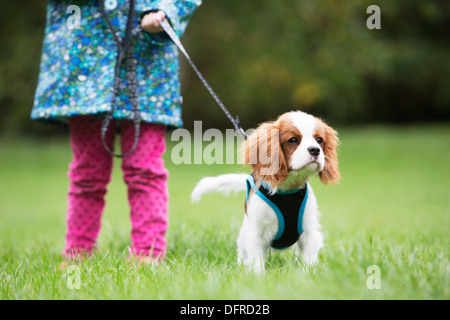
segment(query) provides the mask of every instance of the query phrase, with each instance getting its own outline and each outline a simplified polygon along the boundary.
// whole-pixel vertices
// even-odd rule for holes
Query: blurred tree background
[[[281,1],[258,0],[204,0],[192,19],[182,41],[193,59],[231,113],[239,115],[243,127],[247,129],[289,110],[300,109],[322,117],[331,124],[345,125],[375,123],[400,123],[446,121],[450,120],[450,4],[449,0],[419,1],[404,0],[386,1],[285,0]],[[17,0],[4,2],[0,14],[0,111],[0,133],[12,135],[55,132],[29,120],[39,67],[39,63],[45,20],[45,0]],[[184,99],[183,116],[186,127],[191,128],[194,120],[203,120],[204,127],[231,128],[231,124],[180,55],[182,86]],[[366,27],[367,7],[374,4],[381,8],[381,30],[370,30]]]

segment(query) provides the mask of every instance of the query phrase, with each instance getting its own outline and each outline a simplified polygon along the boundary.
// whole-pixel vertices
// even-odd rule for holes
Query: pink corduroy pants
[[[90,255],[96,243],[101,224],[101,219],[105,203],[105,195],[107,191],[107,185],[110,181],[113,164],[112,156],[103,147],[100,134],[102,120],[93,116],[74,116],[69,118],[70,142],[73,154],[68,175],[70,182],[68,200],[66,243],[63,256],[72,258],[80,254]],[[128,199],[131,210],[131,254],[138,255],[160,257],[165,256],[166,246],[165,234],[168,224],[168,173],[164,166],[162,156],[165,151],[165,126],[158,124],[142,123],[138,147],[132,154],[122,159],[122,168],[126,185],[128,189]],[[122,153],[130,150],[134,142],[134,124],[130,121],[120,121]],[[113,122],[107,134],[107,144],[113,149],[115,135]]]

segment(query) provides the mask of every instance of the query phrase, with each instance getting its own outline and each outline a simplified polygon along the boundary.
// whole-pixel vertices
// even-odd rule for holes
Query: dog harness
[[[268,187],[263,184],[255,191],[256,185],[252,174],[246,180],[247,184],[247,190],[246,203],[248,207],[249,194],[251,190],[271,207],[277,216],[279,224],[278,231],[271,243],[271,246],[276,249],[284,249],[296,243],[303,232],[302,221],[308,197],[309,186],[307,182],[304,187],[296,190],[286,191],[277,191],[276,193],[272,194]]]

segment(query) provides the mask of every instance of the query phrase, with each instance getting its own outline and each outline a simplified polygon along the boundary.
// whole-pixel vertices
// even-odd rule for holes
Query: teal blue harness
[[[308,197],[309,186],[307,182],[305,186],[300,189],[289,191],[278,191],[272,195],[268,188],[263,184],[255,191],[256,186],[253,176],[249,175],[247,179],[247,190],[246,203],[248,207],[249,194],[251,189],[264,201],[272,208],[278,218],[279,224],[278,231],[271,243],[271,246],[276,249],[284,249],[296,243],[303,232],[302,221]]]

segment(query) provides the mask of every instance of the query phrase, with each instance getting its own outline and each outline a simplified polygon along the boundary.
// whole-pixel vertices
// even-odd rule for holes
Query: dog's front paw
[[[306,270],[312,268],[313,268],[319,264],[318,259],[305,259],[297,255],[296,254],[295,260],[298,265]]]
[[[265,272],[265,262],[260,259],[245,259],[243,262],[245,269],[247,272],[252,273],[259,275],[264,274]]]

